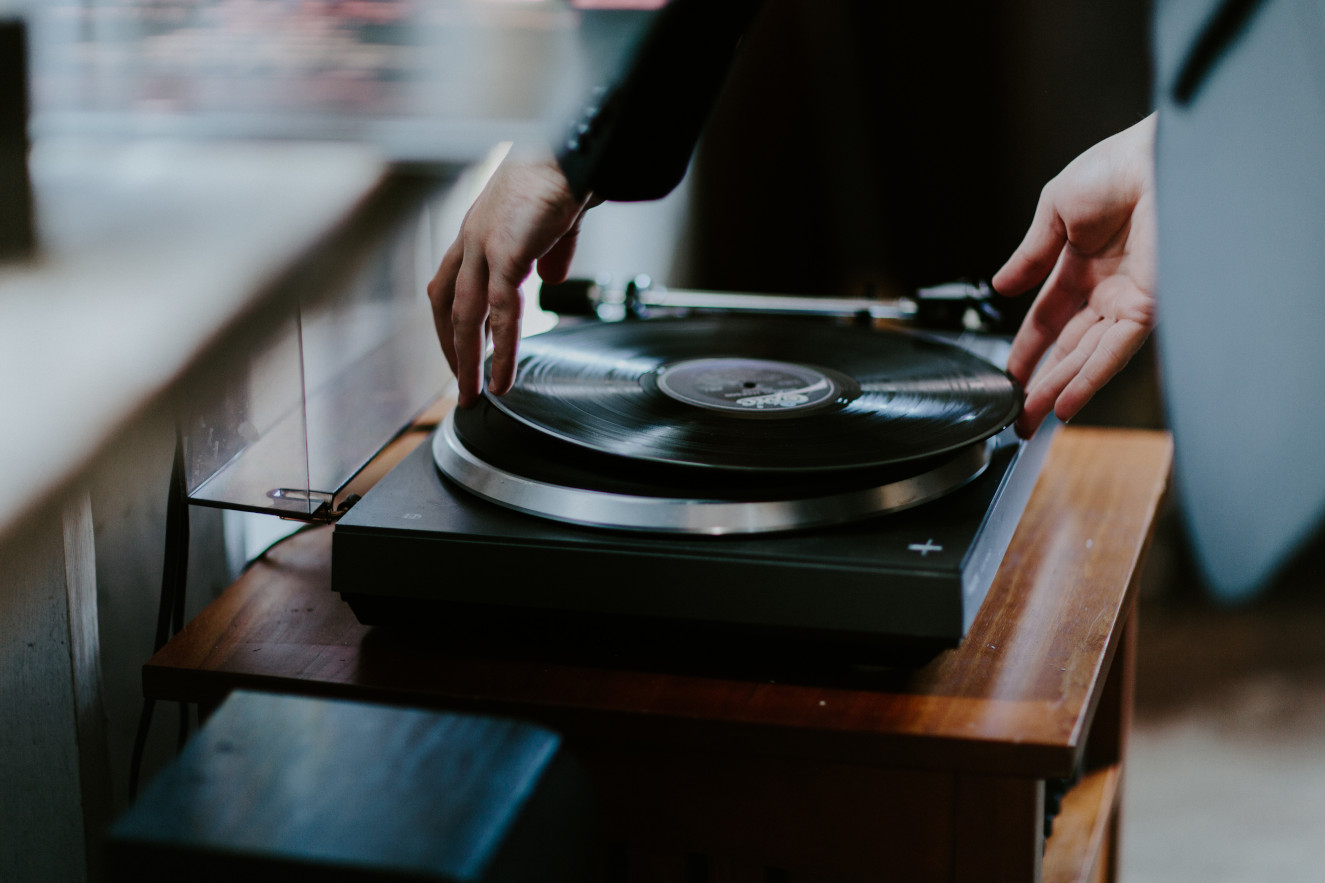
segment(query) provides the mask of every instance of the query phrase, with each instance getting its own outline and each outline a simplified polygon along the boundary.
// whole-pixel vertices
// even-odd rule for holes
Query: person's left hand
[[[489,387],[494,394],[504,394],[513,384],[523,305],[519,287],[536,266],[541,278],[549,282],[563,282],[569,270],[583,214],[594,201],[592,197],[576,198],[556,161],[549,156],[530,159],[509,158],[500,165],[464,218],[459,236],[444,255],[434,278],[427,287],[439,340],[458,385],[458,403],[461,408],[472,406],[481,395],[483,358],[486,334],[491,333],[494,349]]]
[[[1030,228],[1016,251],[992,279],[992,287],[1003,295],[1017,295],[1043,281],[1042,287],[1013,342],[1007,370],[1026,388],[1025,405],[1016,429],[1024,438],[1032,435],[1051,410],[1064,420],[1071,418],[1131,359],[1155,325],[1156,231],[1153,160],[1156,119],[1152,116],[1085,151],[1044,187]]]

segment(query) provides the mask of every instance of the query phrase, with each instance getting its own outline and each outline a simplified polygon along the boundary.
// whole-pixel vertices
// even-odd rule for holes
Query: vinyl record
[[[957,451],[988,438],[1010,424],[1020,412],[1023,391],[1006,373],[959,347],[920,334],[796,320],[722,318],[579,325],[524,339],[513,390],[491,402],[515,420],[553,438],[594,451],[641,461],[710,469],[768,471],[832,471],[896,465]]]

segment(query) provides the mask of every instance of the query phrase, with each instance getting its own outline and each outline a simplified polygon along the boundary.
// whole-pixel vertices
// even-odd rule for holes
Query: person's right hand
[[[1135,355],[1155,324],[1156,267],[1154,171],[1155,115],[1097,144],[1078,157],[1044,187],[1031,226],[1016,251],[992,279],[994,289],[1004,295],[1020,294],[1040,282],[1044,283],[1013,342],[1007,370],[1027,389],[1024,409],[1017,423],[1018,434],[1029,438],[1052,409],[1064,421],[1072,416]]]
[[[495,394],[504,394],[513,384],[523,305],[519,287],[536,265],[541,278],[552,283],[566,280],[583,215],[592,199],[576,199],[557,163],[551,157],[532,160],[507,158],[499,167],[465,217],[458,237],[446,252],[427,290],[440,343],[458,384],[459,407],[469,407],[477,401],[482,391],[482,368],[487,332],[492,335],[494,349],[489,389]]]

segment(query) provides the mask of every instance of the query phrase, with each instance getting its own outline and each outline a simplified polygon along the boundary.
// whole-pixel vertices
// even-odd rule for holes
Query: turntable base
[[[752,536],[690,536],[610,531],[555,522],[513,511],[473,496],[438,474],[428,444],[417,449],[337,522],[333,546],[333,585],[365,624],[421,626],[432,632],[521,629],[530,638],[552,635],[567,644],[617,642],[624,647],[685,642],[749,640],[752,652],[798,652],[800,644],[863,661],[896,661],[899,656],[923,658],[962,639],[978,611],[1034,485],[1053,432],[1048,428],[1026,444],[1006,432],[982,475],[933,504],[834,527]]]
[[[418,626],[434,633],[519,632],[526,639],[633,652],[744,642],[755,657],[812,651],[872,663],[928,656],[961,640],[976,616],[1033,488],[1053,433],[1049,426],[1023,444],[1009,427],[1021,408],[1022,388],[998,366],[1009,342],[975,333],[945,336],[833,323],[726,317],[569,325],[524,340],[515,383],[509,393],[448,414],[433,441],[399,465],[338,520],[333,543],[333,585],[365,624]]]

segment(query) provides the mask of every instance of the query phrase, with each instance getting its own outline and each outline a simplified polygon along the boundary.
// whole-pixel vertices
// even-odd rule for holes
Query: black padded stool
[[[110,831],[107,856],[111,880],[120,881],[431,881],[501,883],[587,880],[594,874],[595,840],[589,789],[556,735],[537,726],[506,720],[349,702],[238,691],[228,698],[173,763],[165,769]]]

